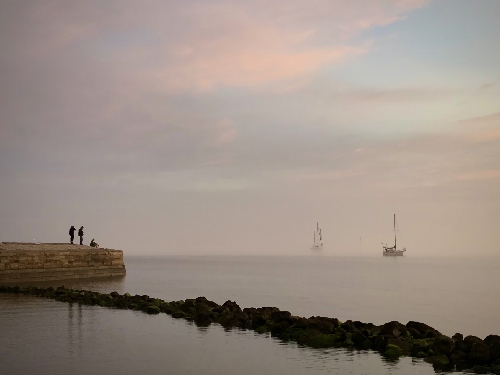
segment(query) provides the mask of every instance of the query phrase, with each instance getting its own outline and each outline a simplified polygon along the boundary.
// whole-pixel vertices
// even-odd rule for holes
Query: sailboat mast
[[[395,244],[394,249],[396,252],[397,247],[396,249],[396,233],[395,224],[396,220],[395,217],[395,213],[394,216],[394,225],[395,239]]]

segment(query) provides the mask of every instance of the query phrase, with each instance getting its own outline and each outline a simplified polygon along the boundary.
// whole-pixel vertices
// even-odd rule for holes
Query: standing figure
[[[74,237],[74,233],[76,229],[74,226],[71,226],[70,231],[69,229],[70,241],[72,245],[73,243]]]
[[[80,237],[80,245],[83,245],[83,234],[84,236],[83,228],[84,228],[82,225],[78,232],[78,234]]]

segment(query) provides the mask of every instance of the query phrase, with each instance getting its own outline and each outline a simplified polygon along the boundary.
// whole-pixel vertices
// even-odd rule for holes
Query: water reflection
[[[74,354],[74,348],[73,332],[74,328],[73,315],[73,303],[69,303],[68,306],[68,330],[69,344],[69,348],[71,356],[75,355]]]

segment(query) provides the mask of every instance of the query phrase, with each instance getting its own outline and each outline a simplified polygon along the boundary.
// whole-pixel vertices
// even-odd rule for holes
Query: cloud
[[[500,112],[488,115],[475,117],[459,121],[458,126],[459,126],[458,131],[463,132],[465,137],[470,140],[477,142],[488,142],[500,140]]]
[[[358,102],[373,103],[378,104],[383,103],[406,102],[416,102],[433,101],[439,98],[450,96],[452,94],[456,93],[456,90],[449,89],[426,87],[428,88],[409,88],[387,89],[357,89],[350,91],[343,92],[340,94],[348,100],[354,100]]]
[[[154,0],[140,3],[129,0],[105,3],[94,0],[70,3],[58,0],[48,0],[41,2],[3,2],[0,6],[0,67],[4,73],[0,76],[1,148],[15,156],[12,160],[40,173],[69,175],[76,164],[87,173],[107,175],[136,171],[178,170],[203,166],[216,167],[232,165],[269,168],[298,167],[333,157],[327,145],[319,150],[306,148],[303,153],[293,151],[304,147],[302,140],[293,137],[277,144],[268,139],[251,136],[252,130],[269,122],[268,112],[280,107],[280,103],[268,101],[262,92],[273,89],[277,96],[306,86],[325,68],[370,51],[366,38],[353,39],[369,28],[394,22],[427,2],[403,2],[395,0],[375,0],[355,2],[345,0],[281,1],[191,1],[183,2]],[[274,125],[288,122],[287,116],[298,122],[290,101],[280,119],[273,119]],[[232,98],[235,92],[246,92],[239,102]],[[367,95],[384,96],[378,92]]]
[[[107,64],[113,64],[112,74],[122,89],[128,85],[135,91],[159,90],[163,92],[204,91],[226,86],[238,86],[249,87],[311,73],[349,57],[368,52],[364,44],[353,44],[351,39],[354,35],[378,25],[386,25],[396,21],[413,9],[427,5],[428,1],[373,0],[353,2],[346,0],[281,1],[243,1],[238,3],[225,1],[187,2],[181,4],[171,1],[150,1],[140,4],[129,0],[113,3],[90,1],[69,4],[58,0],[31,3],[22,7],[9,4],[3,12],[11,17],[6,19],[2,30],[11,37],[4,42],[4,55],[14,59],[16,55],[38,60],[66,57],[75,52],[80,61],[70,61],[77,66],[92,65],[92,69],[108,69]]]
[[[179,60],[172,65],[158,70],[147,73],[140,79],[152,83],[147,87],[153,87],[159,91],[169,93],[187,90],[193,90],[197,92],[203,92],[230,86],[252,87],[268,83],[311,73],[324,66],[338,61],[352,55],[366,53],[366,49],[358,47],[342,46],[343,47],[315,49],[302,52],[288,51],[278,44],[265,50],[253,49],[244,41],[235,39],[234,43],[230,42],[217,51],[212,51],[207,55],[199,53],[194,57],[185,61]],[[237,45],[244,46],[244,48],[232,47]]]
[[[216,123],[214,127],[217,132],[210,142],[213,146],[221,146],[226,145],[232,143],[235,139],[238,131],[234,127],[234,123],[231,119],[225,118],[226,119],[221,119]]]
[[[455,177],[458,180],[481,180],[500,179],[500,170],[477,170],[479,171],[475,171],[467,173],[460,174]]]
[[[300,180],[325,181],[337,181],[344,180],[354,177],[359,176],[365,173],[365,171],[363,171],[358,167],[350,169],[338,170],[319,172],[305,172],[296,173],[292,174],[293,177]]]

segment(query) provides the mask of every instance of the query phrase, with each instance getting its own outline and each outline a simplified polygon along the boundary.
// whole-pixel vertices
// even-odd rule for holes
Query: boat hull
[[[388,252],[384,251],[383,254],[383,256],[403,256],[404,252],[405,251],[396,251]]]

